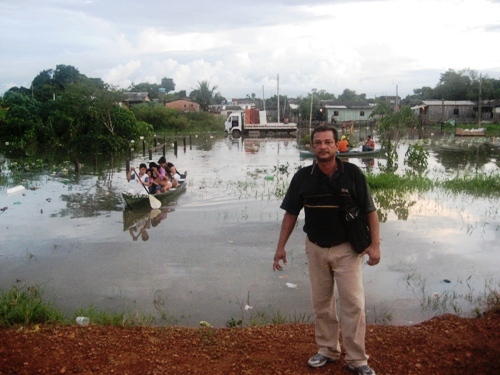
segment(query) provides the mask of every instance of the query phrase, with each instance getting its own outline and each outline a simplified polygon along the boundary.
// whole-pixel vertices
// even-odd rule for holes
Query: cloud
[[[390,0],[372,1],[342,1],[256,0],[252,2],[236,1],[228,3],[224,1],[144,2],[140,4],[127,0],[116,3],[109,1],[48,0],[43,2],[33,1],[4,3],[0,19],[3,31],[0,35],[3,58],[0,62],[0,89],[7,90],[12,83],[26,85],[42,70],[53,68],[58,64],[72,65],[88,76],[101,78],[108,83],[125,88],[134,83],[154,81],[158,84],[163,77],[174,78],[177,90],[190,91],[199,81],[208,80],[226,97],[244,96],[253,92],[260,96],[263,84],[270,96],[275,94],[277,78],[280,74],[280,93],[291,96],[306,95],[314,87],[338,94],[347,88],[372,96],[393,93],[397,86],[403,96],[422,86],[436,86],[440,74],[449,69],[459,70],[469,67],[496,78],[500,76],[500,62],[492,57],[494,44],[500,35],[498,16],[500,3],[484,0],[417,0],[411,3]]]

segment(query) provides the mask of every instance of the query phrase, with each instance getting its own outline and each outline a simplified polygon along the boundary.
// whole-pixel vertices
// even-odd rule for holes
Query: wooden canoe
[[[169,189],[167,192],[163,193],[156,194],[153,196],[162,202],[162,203],[170,201],[176,198],[180,195],[186,190],[187,186],[187,173],[185,174],[181,174],[181,179],[178,187]],[[132,209],[151,205],[147,194],[134,194],[126,192],[122,192],[122,196],[128,208]]]

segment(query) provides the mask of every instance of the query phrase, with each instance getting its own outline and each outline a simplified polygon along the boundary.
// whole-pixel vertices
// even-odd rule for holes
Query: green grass
[[[500,195],[500,175],[493,175],[479,174],[474,176],[458,176],[451,180],[439,182],[438,185],[445,189],[449,190],[455,193],[461,192],[465,192],[474,196],[487,196]]]
[[[421,191],[431,190],[434,186],[434,182],[429,178],[412,173],[408,173],[403,176],[400,176],[393,173],[386,173],[377,175],[371,174],[365,175],[371,190],[375,191],[380,190],[397,190],[402,192]]]
[[[93,305],[86,309],[81,309],[77,311],[72,320],[73,323],[77,317],[82,316],[87,317],[93,325],[108,326],[151,326],[155,322],[155,318],[151,315],[146,315],[138,313],[112,312],[106,312],[96,308]]]
[[[0,326],[28,325],[46,323],[68,323],[63,314],[50,303],[42,299],[43,290],[36,286],[31,286],[24,288],[18,288],[14,286],[6,292],[0,292]]]
[[[500,195],[500,174],[493,175],[479,174],[472,176],[457,176],[450,180],[434,181],[425,176],[412,173],[407,173],[402,176],[391,173],[383,174],[370,174],[366,175],[367,181],[372,191],[378,191],[389,190],[401,192],[412,192],[417,191],[421,192],[431,190],[434,188],[441,188],[456,193],[466,193],[475,196],[496,196]]]

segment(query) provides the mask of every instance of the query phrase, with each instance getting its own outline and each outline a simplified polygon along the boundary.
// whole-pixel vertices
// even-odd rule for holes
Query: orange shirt
[[[338,147],[338,151],[341,152],[348,152],[349,142],[345,139],[340,141],[339,140]]]

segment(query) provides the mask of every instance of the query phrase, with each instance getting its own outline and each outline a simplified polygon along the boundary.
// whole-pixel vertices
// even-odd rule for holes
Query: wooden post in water
[[[177,141],[174,141],[174,155],[177,156],[177,150],[178,146]]]
[[[184,137],[183,140],[183,146],[185,150],[186,148],[186,137]]]
[[[154,147],[157,147],[157,139],[155,134],[154,137]]]
[[[126,175],[128,175],[128,173],[130,170],[130,159],[127,158],[126,161],[126,165],[125,167],[126,171]]]
[[[165,158],[166,152],[166,145],[164,142],[162,150],[162,154]]]
[[[75,159],[74,165],[75,169],[75,174],[77,174],[77,176],[80,172],[81,166],[79,162],[77,162],[79,161]]]
[[[190,134],[189,136],[189,140],[190,150],[192,150],[192,135]]]
[[[146,154],[146,145],[145,140],[142,141],[143,145],[143,156],[147,155]]]
[[[152,160],[152,156],[153,150],[151,149],[149,149],[149,160]]]

